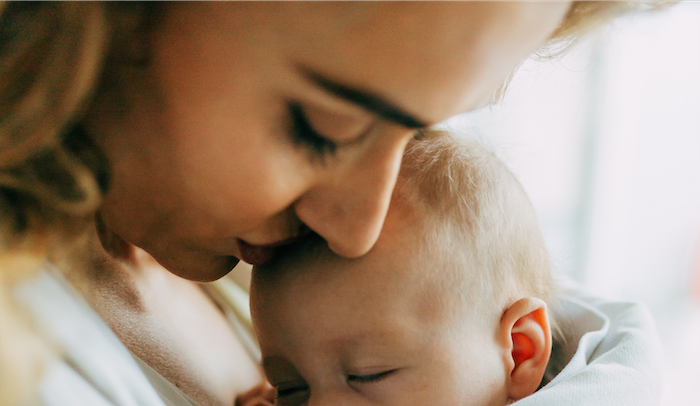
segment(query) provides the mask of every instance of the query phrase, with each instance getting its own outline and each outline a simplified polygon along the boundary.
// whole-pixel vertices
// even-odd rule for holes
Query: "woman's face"
[[[568,6],[562,3],[475,2],[437,3],[214,3],[173,4],[155,29],[148,67],[122,67],[111,85],[98,95],[88,112],[85,125],[107,154],[112,170],[112,182],[100,213],[109,231],[146,250],[172,272],[192,280],[213,280],[227,273],[239,259],[260,263],[270,256],[269,246],[282,243],[312,230],[324,237],[333,251],[348,258],[363,255],[373,246],[383,223],[404,147],[417,130],[483,104],[515,65],[545,41],[562,18]]]

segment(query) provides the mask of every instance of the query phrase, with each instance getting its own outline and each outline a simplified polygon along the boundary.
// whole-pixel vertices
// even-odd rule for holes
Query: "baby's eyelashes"
[[[289,382],[275,385],[276,391],[276,405],[283,406],[293,406],[301,404],[308,399],[309,393],[309,386],[304,382]]]
[[[356,375],[348,374],[347,380],[349,384],[363,384],[372,383],[380,381],[384,379],[398,370],[389,370],[373,374],[361,375]]]

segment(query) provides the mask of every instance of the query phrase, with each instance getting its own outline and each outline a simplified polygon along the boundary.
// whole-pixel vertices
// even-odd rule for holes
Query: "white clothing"
[[[199,405],[178,388],[138,357],[132,354],[137,363],[151,384],[159,395],[160,395],[166,406],[197,406]]]
[[[58,272],[52,269],[47,269],[31,280],[18,286],[15,291],[17,302],[28,310],[31,320],[60,352],[45,372],[39,387],[37,403],[46,406],[166,406],[143,373],[130,353],[109,328],[92,309]]]
[[[40,384],[37,403],[45,406],[197,406],[196,402],[135,355],[131,354],[111,330],[57,270],[48,265],[38,276],[16,287],[15,294],[18,303],[27,309],[32,323],[40,328],[44,337],[61,352],[48,367]],[[236,333],[255,361],[260,361],[260,354],[252,330],[247,293],[227,277],[206,286],[207,291],[223,310]]]
[[[637,303],[609,301],[569,289],[560,296],[560,308],[554,310],[567,342],[555,345],[545,378],[549,382],[534,394],[512,404],[519,406],[620,406],[624,405],[647,406],[658,406],[663,385],[663,351],[651,315],[645,306]]]

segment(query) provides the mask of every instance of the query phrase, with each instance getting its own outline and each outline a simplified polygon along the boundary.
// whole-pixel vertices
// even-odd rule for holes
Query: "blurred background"
[[[700,3],[684,2],[664,11],[629,16],[575,48],[564,57],[547,60],[529,60],[519,68],[501,103],[451,119],[446,126],[482,139],[520,178],[536,209],[557,275],[577,280],[590,291],[609,298],[642,301],[652,310],[666,350],[667,366],[663,405],[695,404],[700,383],[700,199]]]

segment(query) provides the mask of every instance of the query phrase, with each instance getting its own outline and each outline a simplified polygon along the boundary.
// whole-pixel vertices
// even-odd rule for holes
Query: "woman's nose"
[[[395,130],[391,133],[377,134],[376,140],[354,155],[351,161],[336,168],[321,182],[299,199],[295,205],[296,214],[303,222],[327,241],[330,249],[342,256],[351,258],[361,256],[370,250],[379,236],[389,205],[392,193],[399,171],[403,152],[412,134],[407,129]]]

